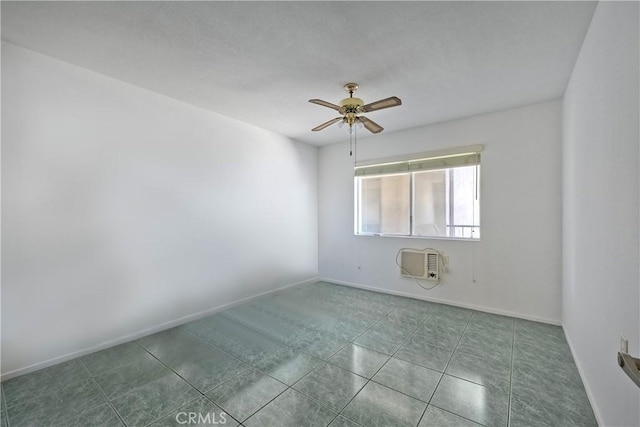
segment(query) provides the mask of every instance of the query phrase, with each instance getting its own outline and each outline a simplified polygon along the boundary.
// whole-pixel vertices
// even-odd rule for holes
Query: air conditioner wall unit
[[[400,272],[402,277],[424,280],[438,282],[440,279],[440,253],[434,250],[425,250],[403,249],[400,253]]]

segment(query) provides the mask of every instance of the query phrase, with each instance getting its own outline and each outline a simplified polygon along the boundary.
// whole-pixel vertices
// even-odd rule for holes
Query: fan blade
[[[327,127],[331,125],[340,121],[344,120],[344,118],[343,117],[339,117],[328,121],[312,129],[312,131],[318,131],[322,130]]]
[[[337,105],[333,104],[329,102],[318,99],[310,99],[309,102],[323,106],[334,109],[334,110],[339,111],[340,111],[340,107]]]
[[[366,129],[375,134],[382,132],[384,128],[378,124],[363,116],[360,116],[356,119],[363,123]]]
[[[388,98],[376,101],[365,105],[361,107],[362,111],[369,112],[378,110],[392,107],[401,105],[402,101],[397,97],[393,96]]]

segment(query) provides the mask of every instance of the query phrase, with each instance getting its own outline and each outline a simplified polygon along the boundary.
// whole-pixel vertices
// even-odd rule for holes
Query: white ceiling
[[[383,126],[387,132],[562,97],[595,7],[592,2],[134,2],[2,2],[2,38],[7,41],[201,107],[319,146],[346,139],[346,130],[333,126],[319,133],[309,129],[336,116],[335,111],[306,102],[313,97],[336,103],[346,95],[341,86],[353,80],[361,85],[357,95],[368,102],[394,95],[403,99],[403,106],[371,113],[367,116]]]

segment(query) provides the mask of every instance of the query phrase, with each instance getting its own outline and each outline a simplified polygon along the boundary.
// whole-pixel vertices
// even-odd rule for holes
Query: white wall
[[[563,325],[600,424],[607,426],[640,426],[640,392],[615,363],[621,333],[629,338],[630,352],[636,356],[640,353],[639,211],[639,71],[639,39],[638,2],[599,2],[565,95],[564,104],[563,181],[564,185],[563,234]]]
[[[2,61],[2,239],[2,369],[5,374],[132,334],[182,317],[317,276],[317,149],[271,133],[3,42]]]
[[[358,141],[358,161],[475,144],[483,144],[481,179],[481,242],[353,236],[353,166],[346,144],[321,147],[319,161],[319,234],[320,252],[319,267],[321,277],[338,282],[369,286],[391,292],[399,293],[555,323],[561,322],[561,101],[557,100],[395,133],[385,133]],[[401,247],[432,247],[444,251],[450,258],[450,270],[439,287],[425,292],[412,281],[400,278],[394,257]]]

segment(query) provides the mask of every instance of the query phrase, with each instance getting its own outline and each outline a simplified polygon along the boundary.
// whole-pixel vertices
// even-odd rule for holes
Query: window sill
[[[415,240],[436,240],[459,241],[475,242],[479,242],[482,240],[479,238],[469,238],[455,237],[433,236],[421,236],[399,235],[390,234],[368,233],[354,233],[354,236],[359,237],[374,237],[391,238],[395,238]]]

